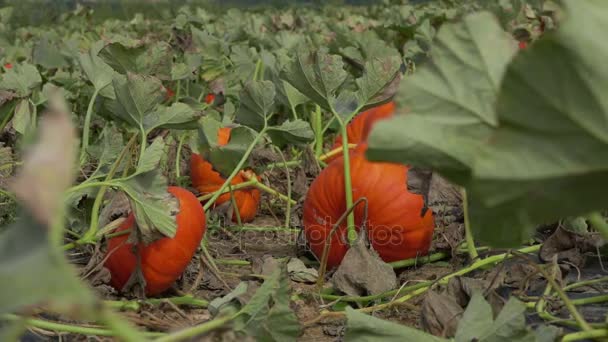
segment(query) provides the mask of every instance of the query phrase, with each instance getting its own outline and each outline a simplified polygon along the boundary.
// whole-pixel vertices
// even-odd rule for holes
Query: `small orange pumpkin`
[[[354,202],[361,198],[366,198],[368,203],[367,220],[363,223],[365,202],[360,202],[354,210],[355,222],[357,230],[365,223],[370,242],[383,260],[389,262],[410,258],[426,254],[430,246],[434,228],[434,221],[431,209],[425,208],[423,196],[409,192],[407,188],[407,175],[408,167],[400,164],[377,162],[370,162],[365,157],[366,143],[362,143],[351,153],[350,168]],[[314,254],[321,260],[326,239],[335,223],[346,210],[344,183],[343,158],[339,156],[325,168],[311,184],[303,206],[303,224],[306,238]],[[340,264],[348,248],[346,233],[346,222],[342,222],[331,239],[327,264],[329,270]]]
[[[165,237],[157,240],[147,245],[140,243],[137,248],[141,261],[141,271],[146,282],[145,293],[150,296],[159,294],[167,290],[182,273],[193,257],[204,235],[206,228],[205,214],[202,206],[194,194],[185,189],[177,187],[169,187],[167,191],[177,198],[179,202],[179,211],[176,217],[177,229],[174,238]],[[129,234],[112,237],[108,242],[108,255],[104,266],[111,272],[111,285],[119,291],[123,289],[137,267],[137,256],[134,251],[134,245],[127,242]],[[135,224],[135,215],[131,212],[126,220],[114,232],[134,229]]]
[[[201,195],[209,194],[219,190],[226,180],[218,172],[214,170],[212,164],[207,161],[199,154],[194,153],[191,155],[190,168],[190,173],[193,187],[197,189]],[[242,222],[251,222],[255,217],[260,201],[261,194],[257,188],[252,187],[234,191],[234,197]],[[232,179],[231,184],[236,185],[248,181],[248,178],[257,177],[251,170],[242,170]],[[218,144],[222,146],[227,144],[230,138],[230,128],[225,127],[218,130]],[[215,202],[214,207],[222,204],[230,200],[230,193],[226,193],[219,196]],[[236,211],[232,217],[233,222],[237,222]]]

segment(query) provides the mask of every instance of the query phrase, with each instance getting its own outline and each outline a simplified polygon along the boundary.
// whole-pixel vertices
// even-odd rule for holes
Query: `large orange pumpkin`
[[[366,144],[362,143],[351,154],[350,162],[353,196],[354,201],[364,197],[369,205],[365,224],[371,244],[385,262],[390,262],[410,258],[426,254],[430,246],[434,228],[434,221],[432,211],[424,207],[423,196],[409,192],[407,188],[407,175],[408,167],[400,164],[373,162],[368,161],[364,155]],[[306,238],[313,253],[321,260],[326,239],[333,226],[346,209],[344,184],[343,159],[341,155],[328,165],[311,184],[303,206],[303,221]],[[340,264],[348,248],[346,233],[346,220],[344,220],[334,234],[331,241],[327,263],[328,269],[336,267]],[[365,202],[360,202],[354,210],[355,224],[358,231],[363,223]]]
[[[358,144],[366,141],[374,125],[377,121],[391,117],[394,113],[395,109],[395,103],[391,101],[357,114],[347,126],[347,136],[349,144]],[[331,149],[333,150],[342,146],[342,136],[338,134]],[[329,163],[338,156],[333,156],[325,160]]]
[[[225,181],[225,179],[218,172],[214,170],[212,164],[207,161],[199,154],[193,153],[191,157],[190,165],[190,169],[192,184],[202,195],[209,194],[219,190]],[[252,187],[233,191],[235,200],[242,222],[250,222],[255,218],[260,200],[260,191],[256,188]],[[243,170],[232,179],[231,184],[236,185],[248,181],[248,177],[258,177],[250,170]],[[219,146],[227,144],[230,138],[230,128],[221,128],[218,132],[218,142]],[[230,200],[230,193],[226,193],[219,196],[215,202],[214,206],[220,205]],[[233,222],[237,221],[236,211],[232,217]]]
[[[136,250],[141,259],[141,271],[146,282],[145,293],[150,296],[159,294],[168,289],[183,272],[193,257],[205,233],[206,225],[204,210],[197,198],[190,191],[177,187],[169,187],[168,192],[175,196],[179,202],[179,211],[176,217],[177,229],[174,238],[165,237],[157,240],[147,245],[141,243],[136,247],[127,241],[129,234],[122,235],[112,238],[108,242],[108,256],[104,266],[109,269],[111,276],[111,285],[119,291],[123,288],[137,267],[137,259]],[[115,232],[134,229],[135,225],[135,214],[131,213],[119,228]]]

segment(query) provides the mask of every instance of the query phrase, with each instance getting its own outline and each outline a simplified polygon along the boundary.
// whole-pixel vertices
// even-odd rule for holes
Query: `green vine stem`
[[[287,199],[286,204],[287,203],[285,211],[285,229],[289,229],[291,220],[291,211],[292,203],[296,201],[291,200],[292,188],[291,180],[291,176],[289,170],[289,168],[285,166],[284,171],[286,175],[287,187]],[[283,152],[277,147],[273,145],[274,148],[280,156],[283,163],[287,163]]]
[[[106,192],[108,188],[107,186],[101,186],[94,202],[91,213],[91,220],[89,228],[82,238],[75,242],[76,244],[93,243],[96,241],[96,235],[98,230],[99,218],[99,212]],[[134,134],[126,145],[117,159],[113,164],[105,179],[106,182],[111,181],[121,163],[136,140],[137,134]]]
[[[388,263],[390,266],[396,269],[401,268],[414,266],[427,264],[446,259],[450,257],[449,253],[442,252],[438,252],[427,256],[423,256],[418,258],[414,258],[397,261]]]
[[[250,180],[245,182],[234,185],[231,186],[232,190],[234,191],[250,187],[254,185],[257,181],[255,180]],[[199,201],[205,201],[211,199],[219,190],[218,191],[200,196],[198,198]],[[222,194],[229,193],[231,189],[227,188],[222,191],[221,191],[220,195]]]
[[[302,162],[302,161],[298,159],[296,160],[292,160],[284,162],[282,162],[270,163],[263,167],[263,170],[270,170],[274,168],[275,167],[294,167],[299,166]]]
[[[563,288],[564,291],[568,291],[572,289],[590,285],[598,284],[599,283],[608,281],[608,277],[602,277],[600,278],[587,280],[578,282],[572,283],[568,285]]]
[[[544,269],[529,259],[520,252],[516,252],[516,255],[524,259],[529,261],[529,264],[536,268],[538,272],[542,274],[544,278],[548,281],[550,286],[555,290],[562,301],[572,316],[576,321],[579,325],[581,329],[587,331],[593,328],[587,323],[583,317],[578,311],[575,306],[562,289],[553,277],[547,273]]]
[[[594,212],[594,213],[589,214],[588,213],[587,218],[593,227],[594,228],[599,231],[602,236],[604,240],[608,241],[608,225],[602,215],[598,212]]]
[[[257,188],[281,199],[286,202],[291,203],[289,204],[293,205],[297,204],[297,202],[289,197],[267,186],[258,180],[254,177],[244,174],[243,177],[249,181],[253,181],[253,186]]]
[[[107,308],[101,311],[101,319],[103,323],[115,333],[115,336],[119,338],[119,340],[126,342],[137,342],[142,341],[143,337],[141,333],[133,327],[130,323],[120,316],[119,316],[109,309]]]
[[[229,185],[228,188],[229,188],[231,205],[236,215],[237,220],[237,224],[241,227],[242,223],[240,212],[235,198],[233,189],[231,185]]]
[[[315,105],[315,110],[312,114],[312,125],[315,136],[314,148],[315,154],[317,158],[321,156],[323,148],[323,134],[324,132],[322,126],[322,117],[321,108],[319,105]]]
[[[564,336],[561,341],[563,342],[567,342],[583,340],[602,338],[608,337],[608,329],[594,329],[592,330],[582,331],[568,334]]]
[[[175,165],[175,169],[176,181],[178,181],[181,175],[181,162],[180,164],[181,158],[181,153],[184,143],[185,139],[188,135],[188,132],[183,132],[180,136],[176,152]]]
[[[348,143],[347,128],[346,124],[340,120],[340,126],[342,137],[343,163],[344,161],[344,172],[345,194],[346,208],[351,208],[353,204],[352,183],[351,175],[350,170],[350,152],[348,147]],[[350,244],[354,243],[357,238],[357,234],[355,226],[354,214],[351,210],[347,217],[347,237]]]
[[[204,334],[213,330],[221,327],[227,324],[237,318],[241,314],[238,311],[237,313],[216,318],[212,320],[205,323],[181,330],[169,335],[159,338],[154,341],[159,342],[176,342],[188,339],[191,339],[197,336]]]
[[[170,302],[176,305],[194,306],[197,307],[204,308],[208,306],[209,302],[202,299],[198,299],[191,295],[187,295],[183,296],[164,298],[152,298],[144,300],[134,300],[130,301],[126,300],[118,301],[104,301],[104,305],[110,308],[118,310],[125,310],[136,311],[140,310],[142,305],[148,305],[157,306],[167,302]]]
[[[181,90],[181,80],[177,80],[177,82],[175,94],[173,101],[173,103],[177,103],[178,102],[181,95],[180,96]]]
[[[469,213],[468,199],[466,190],[462,188],[462,196],[464,217],[465,235],[465,239],[469,256],[471,260],[477,260],[479,257],[477,250],[475,246],[474,241],[470,220]]]
[[[23,318],[17,315],[11,314],[6,314],[1,317],[3,320],[12,321],[24,320],[25,325],[31,327],[52,331],[70,333],[94,336],[106,336],[108,337],[117,336],[117,333],[113,330],[108,329],[84,326],[75,325],[64,323],[59,323],[41,319],[29,318]],[[167,334],[156,332],[143,332],[142,335],[148,337],[157,337],[166,335]]]
[[[436,281],[426,283],[418,288],[403,296],[389,302],[376,305],[360,309],[356,311],[368,313],[386,309],[396,305],[402,304],[413,298],[425,293],[434,284],[447,284],[451,278],[467,274],[484,267],[497,264],[513,257],[514,256],[509,250],[509,252],[493,255],[476,261],[469,266],[444,276]],[[322,311],[319,316],[303,324],[306,326],[314,324],[328,317],[339,318],[343,318],[345,314],[344,312],[336,312]],[[540,244],[522,248],[516,251],[520,254],[533,253],[539,251],[542,244]]]
[[[84,122],[83,127],[80,158],[80,166],[85,162],[86,152],[89,143],[90,125],[92,117],[93,107],[96,100],[98,96],[100,89],[95,88],[95,89],[88,104]]]

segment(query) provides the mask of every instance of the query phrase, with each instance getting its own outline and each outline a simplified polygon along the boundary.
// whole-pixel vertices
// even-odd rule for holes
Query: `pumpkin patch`
[[[146,295],[153,296],[161,293],[168,289],[182,273],[194,255],[204,235],[206,228],[205,215],[201,204],[192,193],[182,188],[170,186],[168,190],[179,202],[179,211],[176,216],[177,228],[174,238],[164,237],[144,246],[143,242],[137,245],[127,242],[130,234],[120,235],[110,239],[107,246],[108,254],[107,259],[104,265],[111,272],[111,285],[119,291],[127,284],[139,265],[146,283],[145,290]],[[128,217],[114,233],[135,229],[135,215],[131,212]]]

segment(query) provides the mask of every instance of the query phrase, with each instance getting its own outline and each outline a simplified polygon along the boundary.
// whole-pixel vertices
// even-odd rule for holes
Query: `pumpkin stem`
[[[468,202],[467,194],[465,189],[462,190],[463,208],[464,217],[465,233],[465,240],[467,244],[467,249],[470,259],[474,261],[479,257],[477,250],[475,246],[469,217]]]

